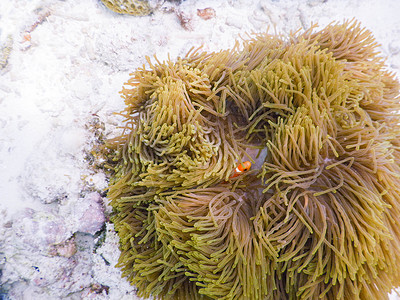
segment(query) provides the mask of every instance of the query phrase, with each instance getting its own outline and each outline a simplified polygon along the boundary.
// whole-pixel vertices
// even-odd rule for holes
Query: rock
[[[76,217],[76,221],[77,229],[76,231],[87,233],[94,235],[98,231],[101,229],[106,219],[104,215],[104,208],[102,204],[102,199],[98,192],[94,192],[87,195],[79,206],[79,211]]]
[[[77,251],[74,237],[73,237],[68,240],[62,243],[50,246],[49,254],[53,256],[60,256],[68,258],[72,257]]]
[[[202,9],[197,9],[197,15],[204,20],[208,20],[212,18],[215,18],[216,14],[216,13],[214,9],[210,7]]]

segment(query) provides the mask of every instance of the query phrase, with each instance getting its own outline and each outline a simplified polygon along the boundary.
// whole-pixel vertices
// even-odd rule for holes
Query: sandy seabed
[[[238,38],[252,32],[270,31],[285,34],[300,28],[308,28],[314,23],[324,26],[332,22],[355,18],[371,31],[379,43],[382,56],[386,57],[388,68],[400,75],[400,20],[397,15],[400,10],[400,1],[394,0],[377,1],[367,0],[285,0],[265,1],[259,0],[183,1],[179,4],[154,0],[150,2],[155,9],[151,15],[143,17],[120,15],[109,10],[98,0],[57,0],[1,0],[0,8],[0,191],[0,299],[134,299],[134,289],[120,275],[120,271],[114,267],[119,257],[118,240],[111,223],[106,221],[110,210],[103,192],[107,185],[105,175],[90,168],[90,151],[99,136],[113,136],[120,118],[112,113],[123,109],[123,102],[118,93],[132,71],[146,63],[146,56],[156,56],[161,60],[185,55],[192,47],[203,46],[204,50],[211,51],[232,47]],[[216,16],[206,20],[197,15],[197,9],[212,8]]]

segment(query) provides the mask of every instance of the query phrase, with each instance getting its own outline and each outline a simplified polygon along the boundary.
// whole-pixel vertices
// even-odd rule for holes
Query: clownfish
[[[251,163],[250,161],[246,161],[244,162],[239,164],[236,168],[233,173],[229,178],[231,179],[236,177],[242,174],[247,171],[251,168]]]

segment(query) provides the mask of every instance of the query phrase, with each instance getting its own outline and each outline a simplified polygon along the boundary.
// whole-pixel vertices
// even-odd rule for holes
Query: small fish
[[[233,173],[229,178],[231,179],[236,177],[242,174],[247,171],[251,168],[251,163],[250,161],[246,161],[244,162],[239,164],[236,169],[235,169]]]

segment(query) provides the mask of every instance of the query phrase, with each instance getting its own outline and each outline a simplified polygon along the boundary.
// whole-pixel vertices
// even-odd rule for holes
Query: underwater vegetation
[[[342,23],[334,23],[319,31],[314,27],[304,32],[296,32],[287,37],[261,33],[236,45],[233,49],[213,53],[191,50],[186,56],[175,61],[156,62],[135,71],[121,92],[125,102],[123,132],[106,143],[104,152],[108,160],[105,166],[111,171],[108,195],[114,210],[112,220],[119,236],[121,253],[118,265],[127,279],[137,287],[138,296],[165,299],[387,299],[387,293],[400,285],[400,121],[399,84],[385,66],[371,33],[354,20]],[[250,170],[232,176],[239,164],[247,168],[247,161],[254,163]],[[266,153],[263,165],[254,164],[257,151]]]

